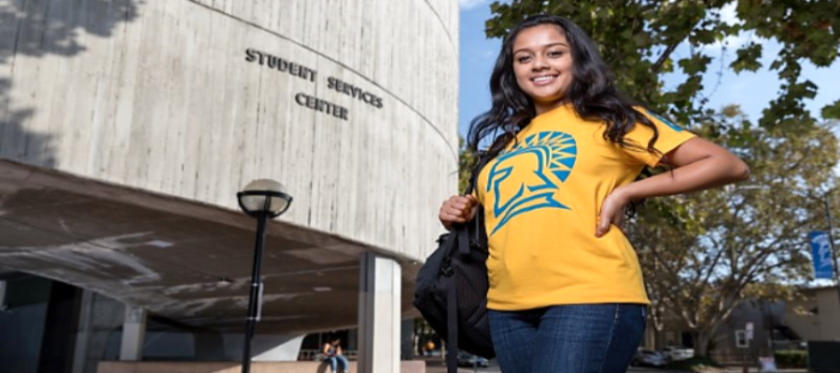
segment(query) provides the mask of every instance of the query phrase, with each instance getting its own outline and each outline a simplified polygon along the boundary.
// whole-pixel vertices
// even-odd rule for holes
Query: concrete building
[[[803,340],[814,341],[831,341],[840,342],[840,289],[835,285],[800,289],[802,296],[787,303],[784,314],[785,323]]]
[[[360,326],[359,364],[362,371],[395,372],[400,320],[413,314],[410,305],[414,276],[441,229],[435,218],[441,200],[457,191],[458,2],[454,0],[251,0],[0,0],[0,279],[11,301],[0,315],[0,371],[34,372],[50,363],[50,371],[92,372],[101,358],[143,359],[144,352],[172,360],[239,359],[254,241],[255,221],[238,211],[235,193],[252,179],[271,178],[285,184],[294,201],[289,211],[269,226],[264,264],[264,301],[254,352],[262,360],[292,360],[305,332]]]

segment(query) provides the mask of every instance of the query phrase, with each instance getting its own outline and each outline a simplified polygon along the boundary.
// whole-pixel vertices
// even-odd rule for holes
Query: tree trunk
[[[699,356],[708,357],[709,349],[711,342],[711,333],[707,332],[700,331],[692,332],[692,336],[694,343],[695,356]]]

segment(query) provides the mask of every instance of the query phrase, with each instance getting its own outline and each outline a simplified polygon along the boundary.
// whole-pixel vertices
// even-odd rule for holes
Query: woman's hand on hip
[[[454,223],[464,223],[472,220],[476,214],[478,202],[474,196],[470,195],[465,196],[455,195],[444,201],[440,209],[439,215],[439,219],[444,226],[448,229],[450,229]]]
[[[596,237],[603,237],[610,229],[611,224],[617,227],[623,232],[624,216],[625,216],[624,211],[626,206],[630,200],[626,193],[622,193],[622,188],[617,188],[609,194],[602,204],[596,227]]]

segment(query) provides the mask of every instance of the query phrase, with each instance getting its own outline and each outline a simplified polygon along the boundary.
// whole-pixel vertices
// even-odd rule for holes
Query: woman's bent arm
[[[615,189],[607,198],[602,205],[598,224],[596,228],[596,236],[600,237],[608,231],[610,223],[621,227],[624,206],[631,201],[647,198],[693,192],[744,180],[749,177],[749,169],[746,163],[725,149],[709,141],[699,138],[692,138],[667,154],[663,158],[663,163],[670,165],[674,169],[659,174]]]
[[[659,196],[671,195],[697,191],[748,179],[749,169],[746,163],[725,149],[711,142],[701,138],[694,138],[687,141],[663,157],[663,162],[673,167],[672,170],[620,187],[615,191],[626,195],[629,201]]]

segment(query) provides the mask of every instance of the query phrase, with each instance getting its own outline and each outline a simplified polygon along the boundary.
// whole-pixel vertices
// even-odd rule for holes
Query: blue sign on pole
[[[828,233],[823,231],[813,231],[809,233],[809,238],[812,254],[812,259],[815,275],[815,279],[834,279],[834,267]]]

